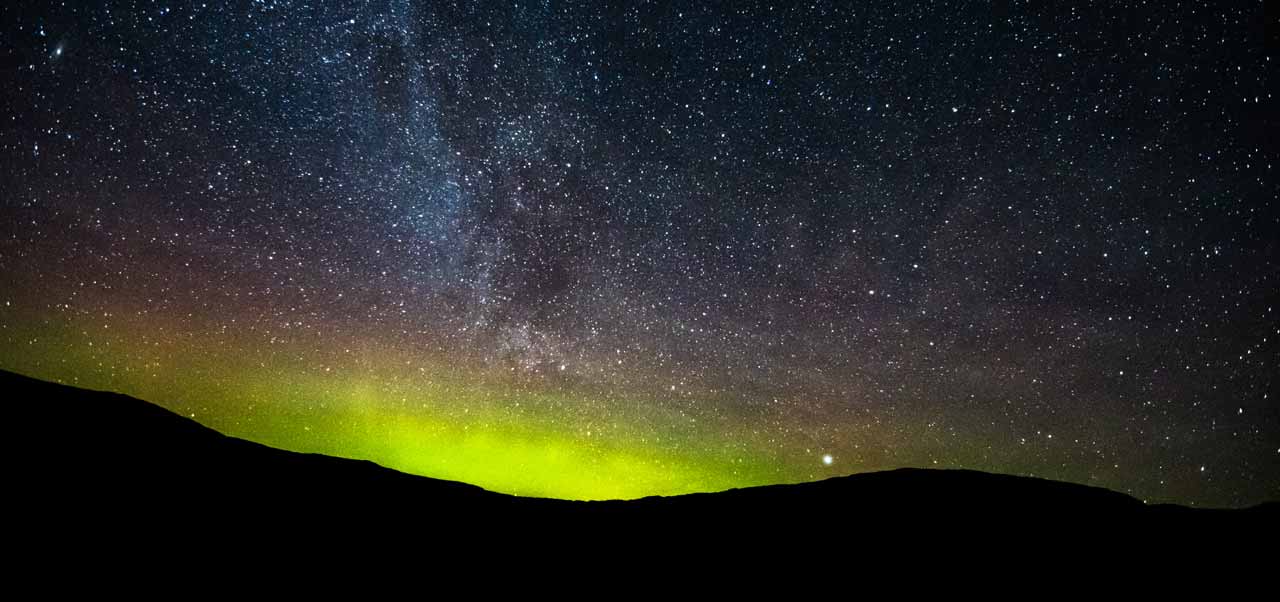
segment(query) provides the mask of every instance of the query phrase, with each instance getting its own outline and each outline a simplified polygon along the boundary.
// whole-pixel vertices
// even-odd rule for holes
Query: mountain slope
[[[630,501],[580,502],[513,497],[465,484],[408,475],[367,462],[285,451],[225,436],[157,406],[122,395],[81,390],[0,371],[0,383],[10,398],[10,439],[18,480],[16,499],[30,517],[69,537],[92,533],[166,536],[172,530],[191,536],[253,540],[321,531],[336,539],[359,537],[400,537],[471,546],[480,542],[537,540],[601,550],[623,544],[645,548],[684,542],[709,550],[730,550],[742,546],[804,544],[831,539],[860,540],[929,533],[971,538],[1035,534],[1082,546],[1099,539],[1120,539],[1181,529],[1246,533],[1255,526],[1276,524],[1277,505],[1234,511],[1193,510],[1174,506],[1150,506],[1120,493],[1075,484],[962,470],[899,470],[834,478],[819,482]]]

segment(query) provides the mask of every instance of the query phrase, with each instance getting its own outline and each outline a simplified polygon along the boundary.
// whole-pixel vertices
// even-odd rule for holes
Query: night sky
[[[584,499],[645,496],[802,481],[903,466],[980,469],[1106,486],[1152,502],[1241,507],[1280,493],[1280,211],[1277,207],[1276,31],[1259,2],[1216,4],[1150,2],[1086,8],[1020,3],[631,3],[612,9],[595,2],[10,2],[0,7],[0,368],[149,399],[223,432],[284,448],[371,459],[389,467],[517,494]]]

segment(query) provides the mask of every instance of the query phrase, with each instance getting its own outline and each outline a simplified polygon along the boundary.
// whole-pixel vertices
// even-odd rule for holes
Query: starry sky
[[[69,384],[123,392],[161,404],[225,433],[285,448],[375,460],[390,467],[514,494],[580,499],[629,498],[801,481],[902,466],[979,469],[1105,486],[1153,502],[1242,507],[1280,493],[1280,318],[1274,74],[1277,30],[1260,3],[1132,2],[1081,8],[1068,3],[652,2],[406,2],[174,1],[8,2],[0,10],[0,367]]]

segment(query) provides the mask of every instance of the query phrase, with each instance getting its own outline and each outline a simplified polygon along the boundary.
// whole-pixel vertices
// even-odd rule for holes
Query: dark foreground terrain
[[[285,451],[225,436],[153,404],[122,395],[81,390],[0,371],[8,411],[6,427],[14,486],[6,496],[16,503],[10,530],[33,537],[46,553],[125,541],[165,553],[232,549],[259,553],[296,546],[314,553],[328,545],[351,554],[354,544],[396,543],[412,550],[451,551],[463,555],[511,548],[598,556],[623,550],[632,555],[654,554],[709,561],[730,556],[801,557],[851,545],[865,551],[882,544],[918,550],[924,560],[939,546],[1009,546],[1110,552],[1208,540],[1251,541],[1271,547],[1280,514],[1276,503],[1241,510],[1202,510],[1167,505],[1149,506],[1127,495],[1082,485],[969,471],[907,469],[834,478],[819,482],[630,501],[579,502],[513,497],[464,484],[408,475],[367,462]]]

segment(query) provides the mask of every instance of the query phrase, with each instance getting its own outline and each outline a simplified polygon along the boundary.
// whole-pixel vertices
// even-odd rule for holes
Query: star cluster
[[[1089,9],[1021,3],[628,3],[612,8],[596,2],[136,2],[79,3],[11,2],[0,8],[0,368],[151,399],[224,432],[287,448],[371,459],[395,468],[526,495],[583,498],[634,497],[797,481],[900,466],[957,467],[1040,476],[1110,487],[1149,500],[1232,507],[1260,502],[1280,492],[1280,409],[1275,402],[1279,327],[1274,32],[1259,4],[1143,3]]]

